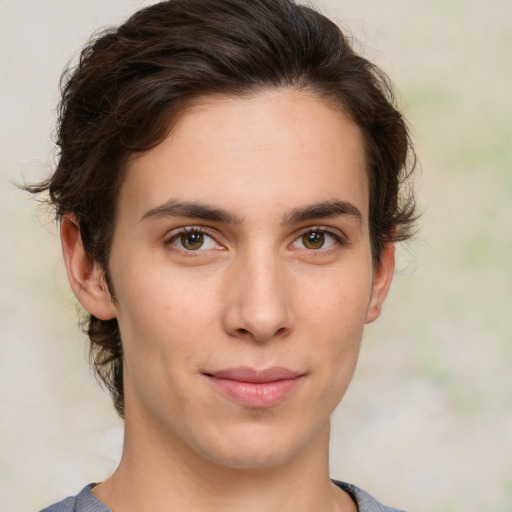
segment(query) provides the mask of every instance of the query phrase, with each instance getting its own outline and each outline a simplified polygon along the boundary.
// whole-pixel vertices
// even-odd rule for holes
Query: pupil
[[[184,248],[192,250],[199,249],[203,244],[204,235],[199,232],[193,232],[182,235],[181,241]]]
[[[306,247],[312,249],[317,249],[322,247],[324,243],[324,234],[321,232],[311,232],[303,236],[303,242]]]

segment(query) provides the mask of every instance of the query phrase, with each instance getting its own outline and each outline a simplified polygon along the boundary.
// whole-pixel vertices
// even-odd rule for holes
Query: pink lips
[[[243,367],[237,367],[206,374],[213,386],[224,395],[242,405],[255,408],[263,408],[275,405],[291,393],[302,380],[304,375],[288,369],[280,367],[269,368],[261,371]]]

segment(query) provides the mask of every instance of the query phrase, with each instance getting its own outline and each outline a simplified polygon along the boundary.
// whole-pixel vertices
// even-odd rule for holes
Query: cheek
[[[311,314],[314,321],[309,327],[309,337],[314,340],[315,352],[319,355],[319,359],[325,366],[323,372],[326,379],[339,384],[348,383],[354,370],[359,352],[367,306],[370,294],[364,294],[358,299],[343,290],[336,298],[332,296],[332,301],[321,303],[317,301]]]
[[[128,401],[140,411],[153,411],[152,415],[158,416],[162,403],[166,403],[169,411],[180,410],[185,416],[191,408],[190,391],[185,384],[204,364],[205,352],[202,346],[211,336],[211,331],[218,315],[215,309],[216,302],[207,288],[203,289],[187,279],[183,279],[175,273],[172,279],[163,272],[146,273],[142,276],[134,274],[131,280],[125,280],[118,291],[118,321],[123,342],[124,356],[125,392]]]
[[[304,319],[309,319],[316,324],[318,328],[325,329],[329,332],[350,335],[351,329],[362,330],[371,296],[372,286],[372,276],[371,263],[367,265],[354,265],[341,269],[333,269],[329,272],[318,274],[314,279],[309,276],[300,280],[297,284],[296,304]]]
[[[177,272],[170,273],[169,269],[163,268],[143,273],[132,273],[132,279],[123,281],[118,291],[118,320],[126,356],[136,364],[140,361],[149,358],[165,361],[167,367],[180,356],[182,365],[193,364],[199,353],[197,347],[205,338],[206,332],[214,327],[219,315],[217,310],[219,302],[214,293],[216,287],[210,282],[206,287],[204,279],[195,279]]]
[[[305,330],[304,343],[313,343],[315,358],[315,371],[324,391],[318,404],[329,402],[328,408],[334,408],[343,395],[352,377],[357,362],[367,309],[370,300],[372,279],[371,269],[365,272],[336,272],[319,282],[316,287],[304,287],[302,293],[297,298],[297,303],[301,305],[301,310],[297,312],[301,319]]]

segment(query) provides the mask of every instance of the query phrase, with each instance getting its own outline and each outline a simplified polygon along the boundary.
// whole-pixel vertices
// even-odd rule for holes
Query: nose
[[[294,321],[290,302],[291,292],[289,281],[286,277],[286,270],[280,262],[278,255],[253,251],[251,255],[241,255],[233,266],[227,277],[227,288],[225,308],[223,318],[224,327],[227,333],[234,337],[250,339],[260,342],[266,342],[273,339],[286,337],[292,332]]]

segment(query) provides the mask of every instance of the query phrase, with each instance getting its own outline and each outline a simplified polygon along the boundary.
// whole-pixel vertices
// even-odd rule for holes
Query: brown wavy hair
[[[313,9],[287,0],[168,0],[140,10],[119,27],[96,34],[83,49],[77,64],[66,69],[61,79],[61,98],[57,135],[58,157],[56,171],[44,182],[24,188],[34,193],[47,191],[58,220],[70,213],[77,219],[85,251],[104,268],[106,281],[114,301],[116,295],[109,276],[109,256],[115,219],[117,193],[123,178],[124,164],[130,155],[153,148],[166,136],[173,121],[195,99],[210,94],[245,95],[268,89],[284,88],[307,89],[343,111],[363,132],[367,157],[370,194],[369,223],[373,261],[378,263],[384,244],[408,239],[416,216],[414,199],[408,180],[414,164],[414,155],[405,121],[396,108],[391,85],[386,75],[377,67],[353,51],[347,38],[334,23]],[[90,339],[91,361],[97,375],[111,393],[116,410],[124,417],[122,344],[116,319],[105,321],[88,314],[83,326]]]

